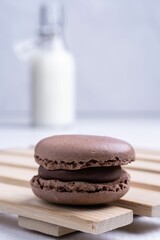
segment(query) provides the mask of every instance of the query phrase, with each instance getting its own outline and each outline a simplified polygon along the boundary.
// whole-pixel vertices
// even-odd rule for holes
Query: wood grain
[[[159,192],[152,190],[144,189],[140,188],[132,187],[131,188],[128,193],[119,200],[114,203],[115,205],[128,208],[133,210],[134,214],[139,215],[151,217],[160,217],[160,192],[158,191]]]
[[[136,158],[139,159],[144,160],[142,161],[147,161],[156,162],[160,163],[160,150],[143,149],[136,149]]]
[[[144,171],[149,172],[156,173],[160,173],[160,163],[156,162],[149,161],[146,163],[145,161],[137,159],[136,161],[132,163],[125,166],[123,166],[127,169],[132,169]]]
[[[38,166],[36,162],[35,161],[33,156],[19,155],[14,154],[14,155],[7,154],[3,153],[0,152],[0,165],[10,166],[13,167],[19,168],[23,167],[21,168],[37,169]]]
[[[126,170],[130,173],[131,177],[131,185],[134,186],[139,187],[137,188],[142,188],[158,191],[160,191],[160,174],[156,173],[142,171],[140,170],[128,169]]]
[[[25,217],[19,216],[18,219],[18,224],[19,226],[27,229],[36,231],[47,234],[48,235],[56,236],[57,237],[65,235],[70,233],[75,232],[75,230],[59,226],[49,223],[33,219]]]

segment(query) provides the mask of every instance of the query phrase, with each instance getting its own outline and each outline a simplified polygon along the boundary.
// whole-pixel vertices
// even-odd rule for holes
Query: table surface
[[[76,122],[73,126],[67,127],[32,127],[25,125],[0,125],[0,149],[20,147],[26,147],[35,145],[40,139],[51,135],[60,134],[80,134],[105,135],[123,139],[131,143],[135,147],[154,149],[160,149],[160,119],[87,119],[83,119]],[[79,232],[73,233],[60,238],[59,239],[91,240],[98,239],[102,240],[105,239],[109,240],[126,239],[143,239],[148,240],[146,239],[160,240],[160,218],[154,218],[140,217],[136,216],[132,224],[110,232],[99,235],[98,236]],[[30,231],[18,227],[17,216],[13,216],[2,213],[0,213],[0,239],[8,239],[6,240],[14,239],[18,240],[25,239],[54,239],[53,237]]]

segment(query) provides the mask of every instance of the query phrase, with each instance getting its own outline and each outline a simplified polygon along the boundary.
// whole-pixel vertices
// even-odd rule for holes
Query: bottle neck
[[[56,49],[65,48],[64,37],[63,33],[64,19],[64,14],[62,5],[60,4],[58,0],[54,0],[51,5],[45,4],[40,7],[39,23],[38,38],[38,45],[40,48],[47,49],[55,48]]]

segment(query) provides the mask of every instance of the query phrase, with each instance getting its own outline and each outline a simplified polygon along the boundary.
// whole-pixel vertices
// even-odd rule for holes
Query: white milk
[[[54,37],[49,47],[42,47],[37,50],[32,57],[31,65],[32,89],[32,121],[34,125],[67,125],[73,123],[75,119],[75,62],[73,57],[70,52],[66,50],[61,39]]]

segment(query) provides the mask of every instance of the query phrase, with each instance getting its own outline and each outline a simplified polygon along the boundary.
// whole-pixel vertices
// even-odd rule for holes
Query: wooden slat
[[[160,150],[143,149],[136,149],[136,155],[137,159],[142,159],[140,160],[147,161],[156,162],[160,163]]]
[[[151,190],[133,187],[131,187],[128,193],[115,203],[113,203],[119,206],[129,208],[133,210],[134,214],[139,215],[151,217],[160,217],[160,192],[153,191]]]
[[[0,182],[5,183],[11,184],[12,185],[16,185],[28,187],[30,186],[29,183],[30,179],[35,175],[37,175],[37,170],[28,169],[22,168],[23,169],[18,169],[14,167],[11,167],[0,165]]]
[[[31,146],[31,148],[20,148],[6,149],[0,149],[0,153],[3,153],[7,155],[13,155],[11,156],[15,155],[18,156],[16,155],[25,156],[33,156],[34,152],[34,150]]]
[[[19,226],[27,229],[36,231],[47,234],[48,235],[56,236],[57,237],[65,235],[70,233],[75,232],[75,230],[59,226],[49,223],[33,219],[25,217],[19,216],[18,219],[18,224]]]
[[[156,162],[152,162],[148,161],[147,163],[144,161],[137,159],[136,161],[132,163],[125,166],[123,166],[127,169],[132,169],[144,171],[155,173],[160,173],[160,163]]]
[[[157,173],[153,173],[141,171],[139,170],[127,169],[127,172],[129,172],[131,176],[131,185],[134,186],[141,188],[149,189],[151,190],[160,191],[160,175]]]
[[[102,206],[82,207],[80,208],[54,205],[40,200],[36,197],[32,193],[30,188],[26,188],[17,186],[13,186],[5,184],[0,183],[0,187],[2,194],[0,194],[0,210],[4,212],[17,214],[17,215],[49,223],[54,224],[68,228],[90,233],[95,234],[99,234],[131,223],[133,219],[133,214],[131,210],[115,206]]]
[[[31,156],[19,155],[9,155],[4,153],[0,153],[0,165],[7,166],[12,166],[18,168],[22,168],[20,167],[24,168],[37,169],[38,165],[35,161],[34,159],[35,158]]]
[[[141,153],[137,153],[137,159],[140,159],[146,162],[151,161],[152,162],[156,162],[160,163],[160,155],[147,154]]]

